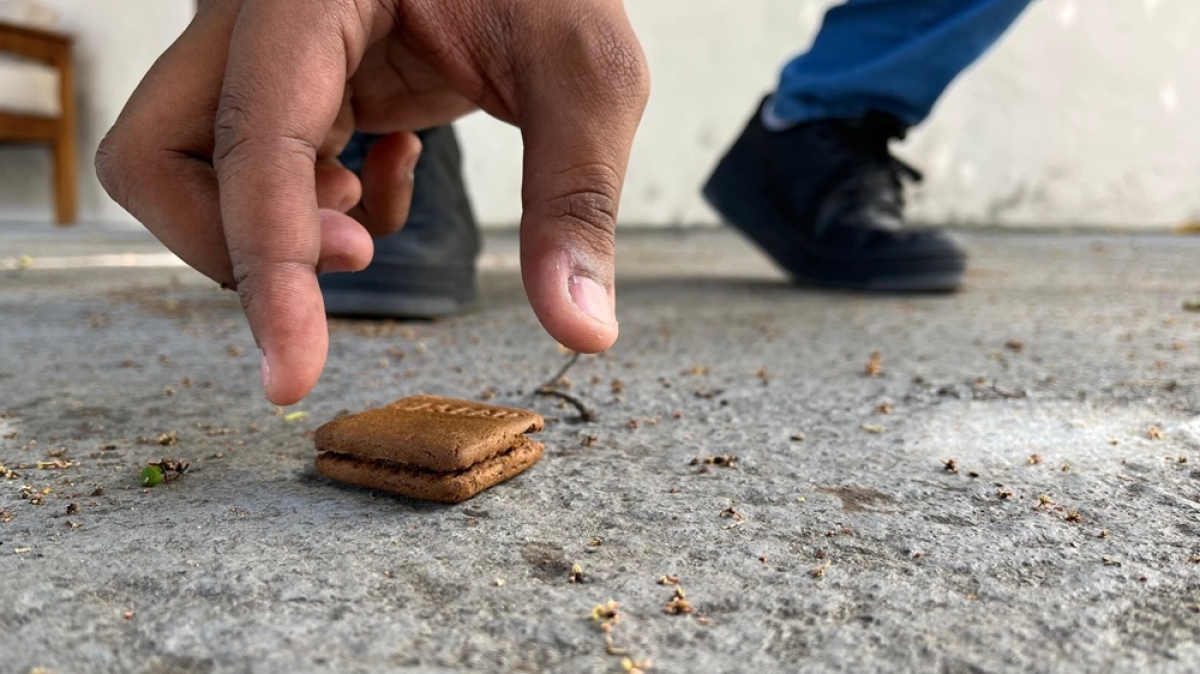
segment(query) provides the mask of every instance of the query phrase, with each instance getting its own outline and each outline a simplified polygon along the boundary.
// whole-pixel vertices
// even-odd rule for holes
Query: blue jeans
[[[869,109],[890,113],[911,127],[924,120],[941,94],[953,79],[985,52],[1019,16],[1031,0],[850,0],[827,11],[820,30],[809,51],[785,65],[768,115],[783,125],[822,119],[862,117]]]

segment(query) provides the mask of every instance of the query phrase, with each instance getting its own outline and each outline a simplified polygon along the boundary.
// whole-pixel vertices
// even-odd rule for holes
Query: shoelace
[[[834,194],[828,195],[841,205],[835,209],[848,209],[852,211],[875,211],[876,217],[868,218],[875,225],[871,228],[895,231],[903,229],[903,213],[904,207],[903,180],[908,179],[914,182],[920,182],[924,178],[917,169],[888,153],[876,160],[864,161],[851,176],[840,184]],[[837,217],[818,224],[819,229],[836,221]],[[845,222],[856,222],[857,218],[851,217]],[[880,213],[890,217],[881,218]]]
[[[889,154],[879,160],[864,163],[845,184],[847,196],[860,199],[865,202],[879,202],[878,196],[886,195],[891,196],[885,202],[898,216],[904,204],[903,191],[903,180],[907,179],[915,183],[924,180],[921,172],[907,163]]]

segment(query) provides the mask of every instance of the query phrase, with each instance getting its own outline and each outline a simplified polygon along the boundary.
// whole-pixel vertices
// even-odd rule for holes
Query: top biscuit
[[[543,417],[531,411],[429,395],[419,395],[399,400],[388,406],[336,419],[318,428],[314,437],[317,449],[369,459],[392,461],[436,472],[450,472],[464,470],[509,450],[524,433],[538,431],[544,427]]]

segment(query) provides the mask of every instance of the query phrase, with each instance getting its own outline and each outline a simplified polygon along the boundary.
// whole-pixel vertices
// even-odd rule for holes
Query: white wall
[[[994,51],[956,83],[928,123],[900,148],[900,154],[926,171],[926,183],[913,195],[914,217],[927,221],[1019,225],[1169,226],[1200,218],[1200,124],[1191,123],[1200,111],[1200,3],[1193,0],[1039,0]],[[806,47],[829,2],[817,0],[626,0],[647,51],[654,76],[654,91],[634,152],[622,214],[624,223],[675,225],[716,222],[696,193],[713,162],[739,130],[787,56]],[[84,219],[127,220],[128,216],[104,196],[91,171],[91,154],[143,73],[189,21],[193,0],[42,0],[62,13],[65,29],[78,35]],[[477,115],[461,123],[471,186],[481,218],[489,224],[514,224],[519,212],[520,142],[515,131]],[[49,160],[45,150],[0,146],[0,219],[50,219]]]
[[[1035,4],[991,56],[963,76],[943,101],[930,124],[915,135],[905,154],[926,168],[926,187],[917,193],[915,214],[928,220],[1029,225],[1175,226],[1200,219],[1200,3],[1192,0],[1044,0]]]
[[[1200,4],[1192,0],[1038,0],[990,54],[956,82],[930,119],[897,152],[924,170],[927,180],[912,196],[912,217],[925,221],[1014,225],[1171,226],[1200,219]],[[807,47],[829,2],[818,0],[626,0],[646,49],[654,81],[652,97],[634,152],[621,214],[624,222],[675,225],[716,222],[696,193],[717,157],[734,138],[788,56]],[[482,217],[490,222],[514,222],[518,214],[519,140],[516,133],[478,116],[462,124],[470,166],[469,178]]]

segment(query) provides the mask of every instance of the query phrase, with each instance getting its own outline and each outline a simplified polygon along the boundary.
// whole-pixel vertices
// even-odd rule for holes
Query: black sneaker
[[[328,273],[319,277],[327,314],[373,318],[438,318],[463,312],[473,307],[477,298],[475,262],[480,250],[480,235],[463,182],[460,149],[452,126],[444,126],[418,133],[424,148],[414,171],[414,193],[407,223],[399,233],[376,240],[373,262],[363,271],[355,273]],[[377,137],[357,132],[339,159],[346,167],[360,175],[367,152]]]
[[[961,285],[967,255],[944,231],[904,231],[902,178],[921,180],[918,172],[889,154],[889,140],[903,137],[906,129],[898,119],[882,113],[871,113],[864,118],[809,122],[775,133],[763,127],[761,106],[742,134],[716,168],[703,190],[704,197],[729,223],[742,231],[797,280],[824,286],[876,291],[950,291]]]

